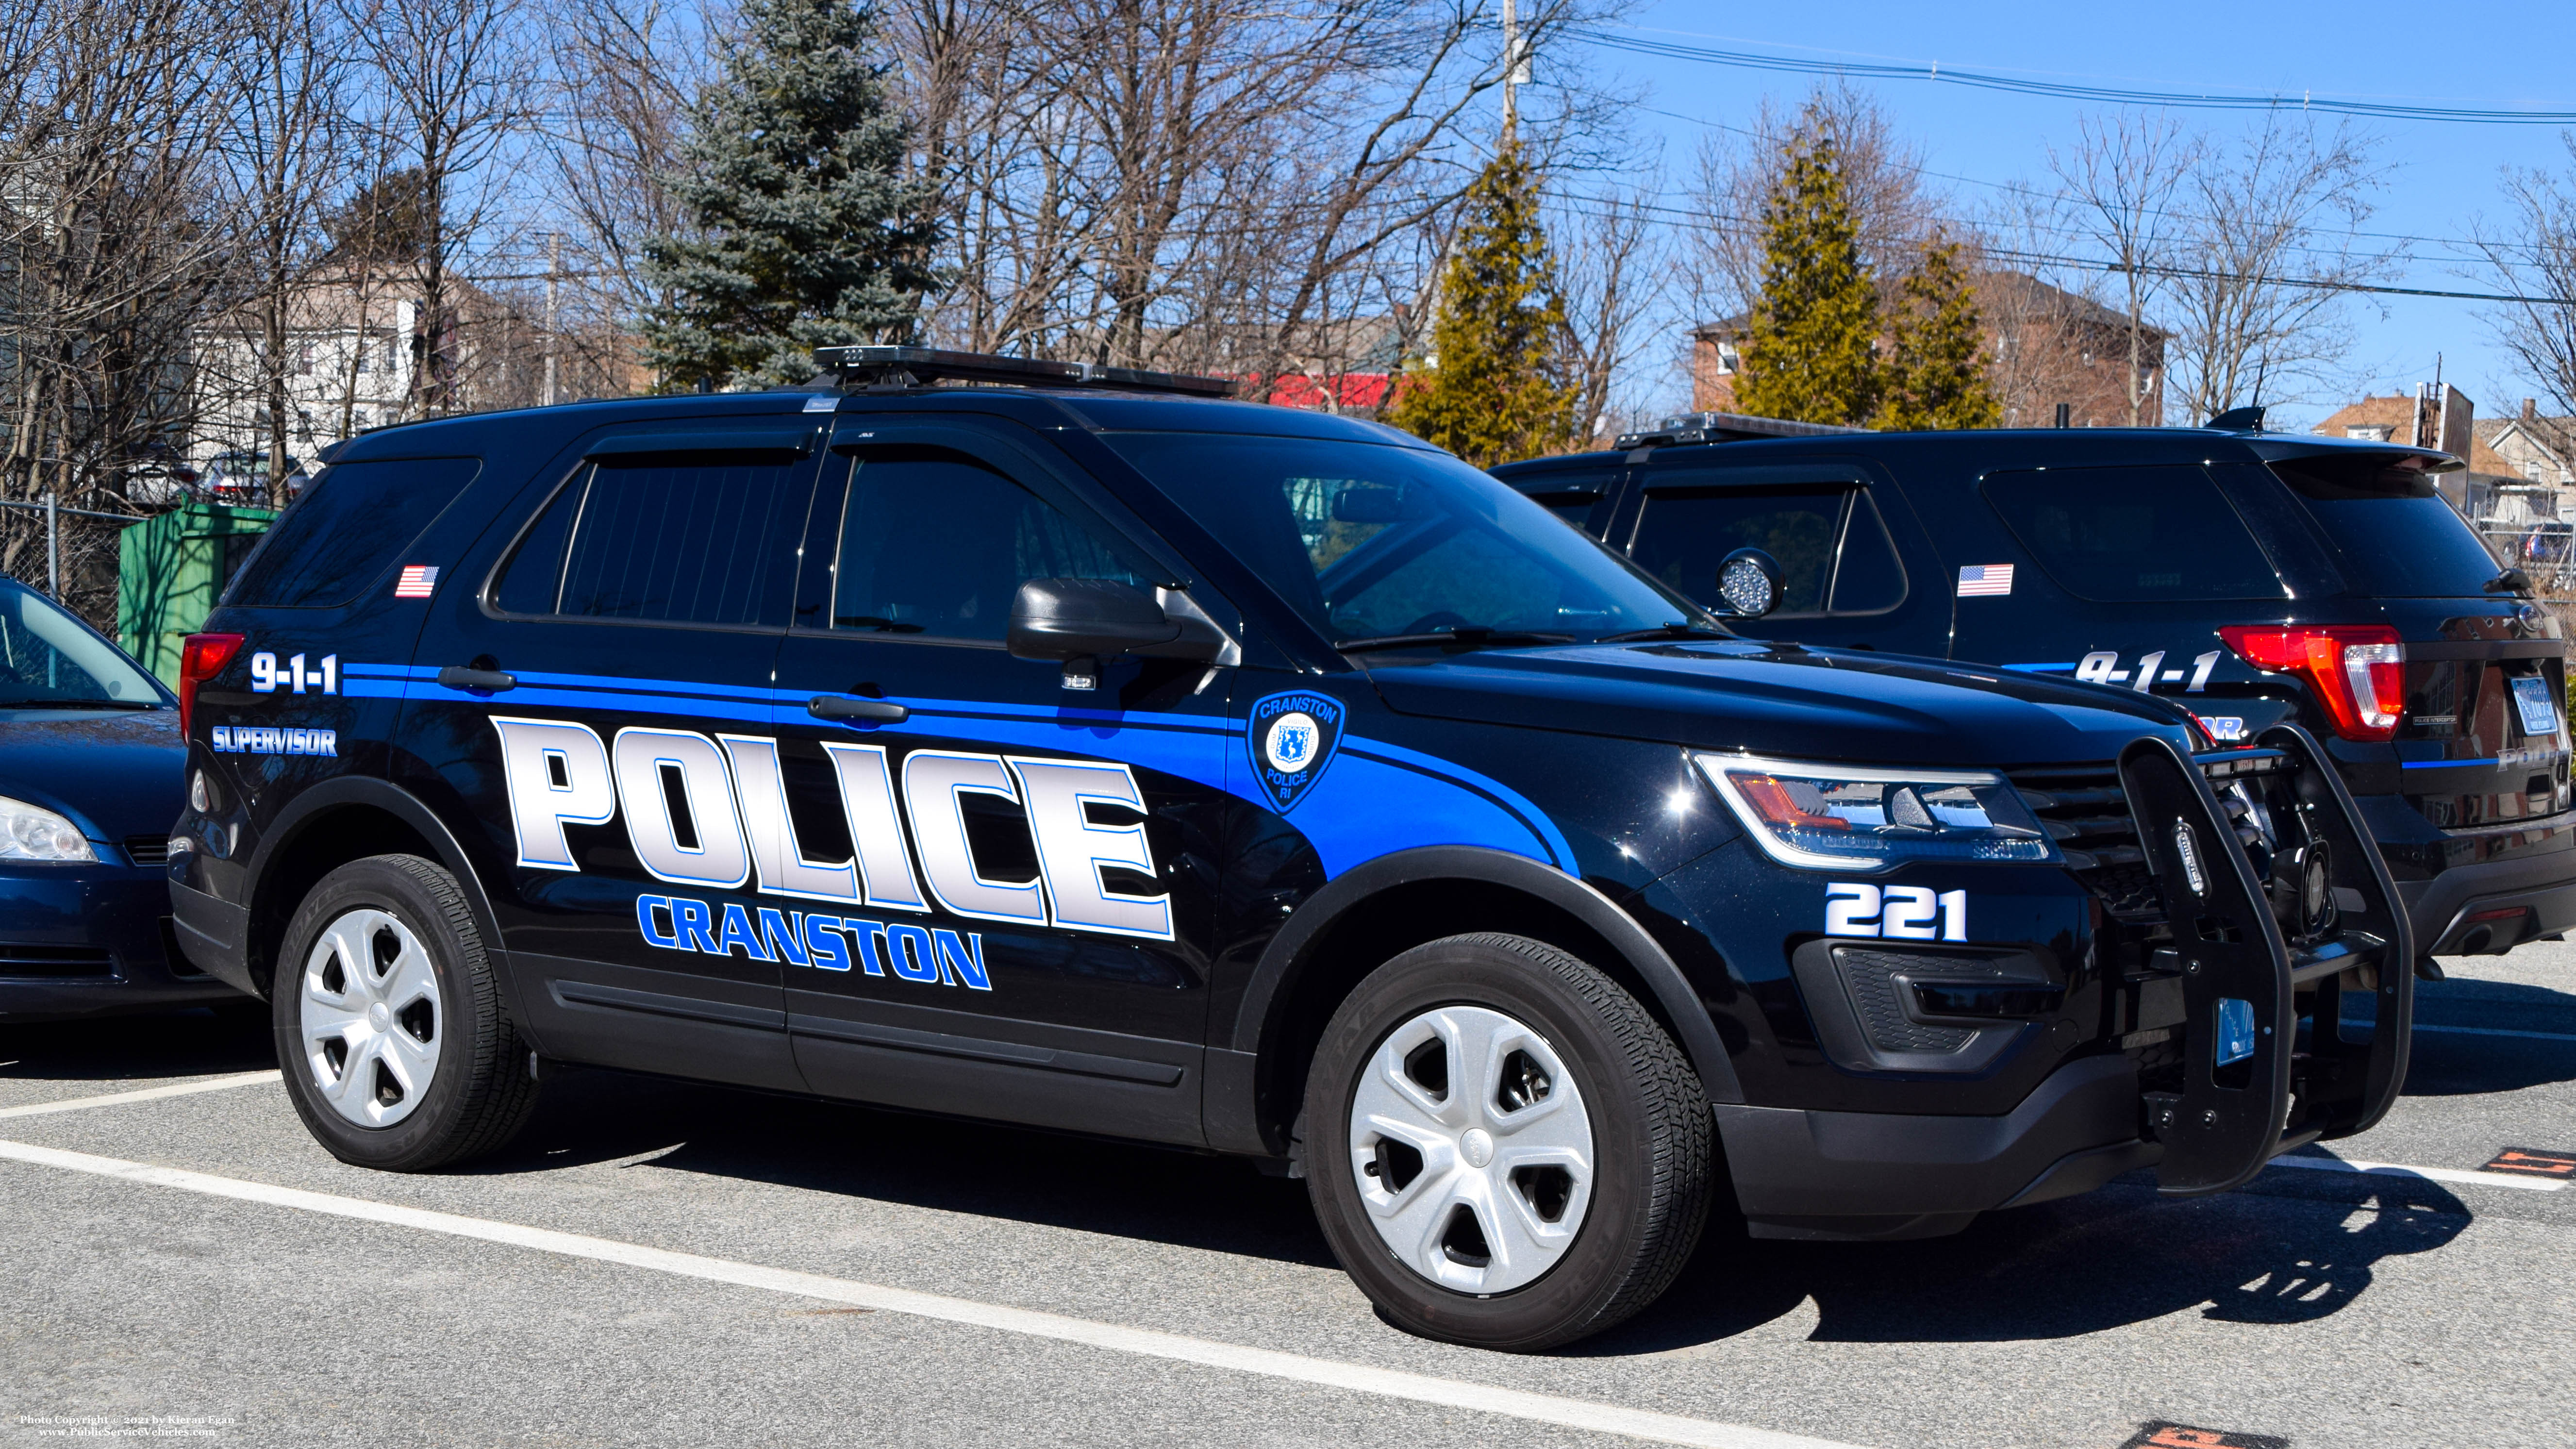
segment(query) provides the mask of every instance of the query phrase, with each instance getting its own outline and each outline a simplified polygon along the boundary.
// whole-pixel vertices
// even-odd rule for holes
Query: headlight
[[[95,853],[78,828],[60,814],[5,797],[0,797],[0,859],[63,862],[95,862]]]
[[[1697,754],[1694,759],[1764,850],[1782,864],[1813,869],[1870,870],[1909,861],[2047,863],[2062,857],[2008,781],[1994,772],[1897,769],[1811,764],[1716,754]]]

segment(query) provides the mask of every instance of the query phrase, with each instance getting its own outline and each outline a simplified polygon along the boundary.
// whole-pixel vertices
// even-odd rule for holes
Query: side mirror
[[[1733,617],[1759,618],[1773,611],[1780,601],[1782,572],[1776,560],[1763,549],[1747,547],[1735,550],[1721,561],[1716,578],[1718,594]]]
[[[1181,623],[1170,616],[1148,591],[1112,580],[1056,578],[1026,581],[1018,590],[1012,606],[1007,635],[1008,652],[1021,659],[1059,661],[1123,654],[1177,640],[1183,632]]]

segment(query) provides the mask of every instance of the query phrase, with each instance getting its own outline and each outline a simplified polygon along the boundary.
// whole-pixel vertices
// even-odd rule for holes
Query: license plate
[[[2557,711],[2548,680],[2544,677],[2524,677],[2511,680],[2512,691],[2519,711],[2523,732],[2528,737],[2547,738],[2555,735],[2558,727]]]

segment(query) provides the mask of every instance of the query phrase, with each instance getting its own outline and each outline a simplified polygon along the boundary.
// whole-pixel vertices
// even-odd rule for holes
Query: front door
[[[736,763],[748,802],[774,788],[786,802],[777,839],[754,849],[803,908],[804,959],[786,958],[786,1004],[797,1060],[815,1091],[900,1105],[1172,1141],[1200,1142],[1199,1087],[1210,931],[1214,925],[1231,668],[1175,658],[1104,660],[1095,674],[1011,656],[1004,643],[1019,585],[1042,578],[1111,579],[1162,592],[1168,605],[1191,606],[1134,527],[1042,442],[995,425],[903,424],[850,420],[811,516],[793,627],[781,649],[776,755]]]
[[[764,426],[623,427],[594,434],[523,528],[488,545],[499,559],[442,605],[422,640],[402,729],[403,747],[454,805],[448,818],[477,820],[489,834],[482,851],[506,868],[508,889],[492,891],[522,1008],[546,1052],[570,1060],[794,1090],[802,1088],[786,1043],[780,960],[762,939],[751,839],[736,803],[725,737],[769,730],[771,670],[789,610],[796,541],[811,499],[820,428],[783,428],[772,418]]]

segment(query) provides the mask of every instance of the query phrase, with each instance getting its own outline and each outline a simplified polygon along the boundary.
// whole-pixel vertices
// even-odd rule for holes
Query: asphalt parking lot
[[[1943,1446],[2554,1446],[2576,1442],[2576,1187],[2492,1165],[2507,1149],[2576,1152],[2576,946],[2539,945],[2425,988],[2409,1093],[2387,1123],[2331,1155],[2419,1171],[2354,1172],[2317,1150],[2228,1197],[2163,1203],[2141,1182],[1986,1218],[1959,1238],[1886,1246],[1756,1245],[1719,1223],[1680,1285],[1644,1317],[1564,1353],[1516,1358],[1422,1342],[1384,1325],[1331,1262],[1297,1184],[1222,1160],[585,1071],[550,1081],[538,1119],[506,1157],[459,1172],[402,1178],[341,1166],[308,1138],[273,1078],[263,1020],[242,1012],[0,1030],[0,1444],[108,1438],[231,1444],[1620,1444]]]

